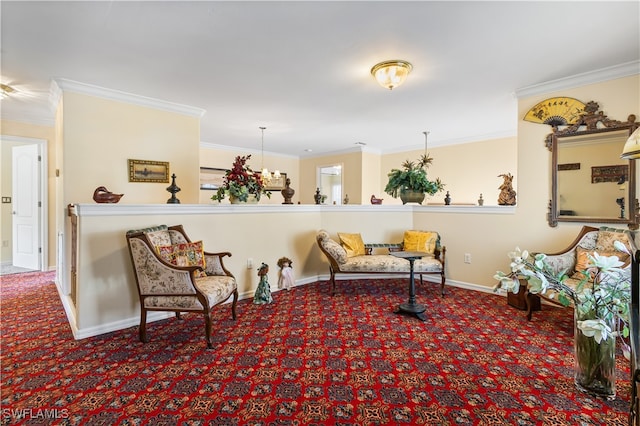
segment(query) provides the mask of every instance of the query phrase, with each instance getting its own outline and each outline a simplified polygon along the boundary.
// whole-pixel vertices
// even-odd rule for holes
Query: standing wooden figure
[[[294,276],[292,268],[292,261],[286,257],[281,257],[277,263],[280,268],[280,271],[278,283],[278,288],[286,288],[284,289],[289,290],[294,286],[295,282]]]
[[[260,281],[256,290],[254,297],[253,304],[267,304],[272,303],[273,300],[271,295],[270,286],[268,282],[268,276],[267,276],[269,269],[268,265],[263,262],[258,270],[258,276],[260,277]]]
[[[503,177],[504,181],[502,185],[498,188],[501,190],[498,200],[498,205],[516,205],[516,192],[512,186],[513,177],[510,173],[508,174],[502,174],[497,177]]]

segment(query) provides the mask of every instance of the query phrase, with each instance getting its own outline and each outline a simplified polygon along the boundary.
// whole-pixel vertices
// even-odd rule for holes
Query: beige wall
[[[1,120],[0,125],[0,134],[4,136],[16,136],[22,138],[40,139],[46,141],[48,170],[47,180],[48,184],[48,253],[45,268],[50,269],[55,267],[56,261],[56,228],[55,223],[56,217],[55,213],[56,185],[55,167],[56,161],[56,152],[55,145],[56,141],[54,127],[31,124],[5,120]],[[12,258],[12,223],[11,204],[0,204],[1,240],[8,241],[7,247],[2,247],[1,251],[0,262],[10,262]],[[2,196],[10,196],[12,191],[12,160],[11,147],[14,143],[3,141],[0,160],[2,171],[2,178],[1,190]]]
[[[199,118],[66,91],[63,95],[63,114],[64,198],[65,204],[93,202],[92,198],[95,188],[102,186],[115,193],[124,193],[120,203],[127,204],[154,203],[165,203],[172,196],[166,189],[170,183],[149,183],[129,182],[128,159],[170,162],[170,173],[177,176],[176,184],[182,189],[176,196],[183,203],[199,203],[199,171],[197,167],[200,149]]]
[[[509,173],[515,176],[513,182],[514,188],[517,192],[518,179],[517,174],[517,137],[490,140],[465,144],[429,148],[429,154],[433,159],[427,174],[430,180],[440,179],[445,185],[444,191],[425,199],[428,204],[443,204],[445,195],[448,190],[453,203],[476,204],[480,194],[484,195],[485,205],[497,205],[499,187],[504,180],[497,175]],[[424,154],[424,150],[389,154],[382,157],[381,172],[381,179],[382,191],[388,180],[386,175],[394,168],[401,168],[402,163],[407,160],[418,161],[420,155]],[[384,193],[384,204],[401,204],[400,199],[395,199]]]
[[[350,200],[350,204],[359,204],[368,203],[369,195],[366,196],[366,200],[363,199],[362,186],[363,167],[362,152],[349,152],[342,154],[336,154],[300,159],[299,163],[300,179],[300,192],[299,199],[302,204],[315,204],[314,196],[317,186],[317,168],[323,166],[342,165],[343,179],[344,184],[343,191],[343,196],[348,195]]]

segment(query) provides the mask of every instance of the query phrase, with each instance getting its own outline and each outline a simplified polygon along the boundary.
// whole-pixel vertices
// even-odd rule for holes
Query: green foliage
[[[443,190],[444,185],[438,177],[432,181],[427,178],[427,170],[433,159],[426,154],[422,155],[417,163],[407,159],[402,165],[402,169],[392,169],[388,176],[389,179],[384,191],[396,199],[403,190],[410,190],[418,192],[422,192],[426,194],[433,195]]]

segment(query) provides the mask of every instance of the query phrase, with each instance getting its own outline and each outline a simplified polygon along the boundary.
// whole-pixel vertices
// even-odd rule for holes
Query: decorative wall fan
[[[566,97],[557,97],[547,99],[537,104],[528,111],[525,115],[524,120],[536,123],[543,123],[555,127],[562,125],[574,124],[584,112],[585,104],[577,99]]]

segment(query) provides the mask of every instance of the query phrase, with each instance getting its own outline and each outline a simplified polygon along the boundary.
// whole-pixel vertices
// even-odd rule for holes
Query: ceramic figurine
[[[447,191],[446,194],[444,201],[445,201],[445,205],[450,205],[451,201],[451,199],[449,191]]]
[[[372,195],[370,199],[371,204],[374,205],[381,205],[383,200],[384,199],[381,199],[374,196],[376,195]]]
[[[170,186],[165,189],[172,194],[171,198],[167,200],[167,204],[180,204],[180,200],[176,197],[176,193],[182,190],[181,189],[181,188],[176,185],[176,177],[175,172],[172,176],[172,182]]]
[[[317,205],[321,204],[322,195],[321,194],[319,188],[317,188],[314,196],[314,200]]]
[[[93,200],[97,203],[117,203],[124,194],[115,194],[107,190],[104,186],[99,186],[101,187],[96,188],[93,195]]]
[[[349,199],[348,194],[345,194],[345,196],[343,202],[344,205],[348,205],[350,200]]]
[[[512,184],[513,177],[510,173],[508,174],[502,174],[497,177],[503,177],[504,181],[502,185],[499,188],[501,191],[499,195],[498,202],[499,205],[516,205],[516,193],[513,189]]]
[[[277,263],[280,268],[280,273],[278,283],[278,288],[283,289],[290,290],[294,286],[295,282],[292,267],[292,261],[285,257],[281,257]]]
[[[254,297],[253,304],[267,304],[272,303],[273,300],[271,295],[270,286],[268,282],[268,278],[267,274],[269,270],[268,264],[262,263],[258,271],[258,276],[260,277],[260,281],[256,290]]]
[[[281,204],[293,204],[292,199],[293,195],[295,194],[295,190],[289,187],[291,182],[290,178],[287,178],[285,182],[285,188],[281,190],[281,193],[285,201]]]
[[[479,206],[483,206],[484,202],[483,196],[482,193],[481,193],[478,200],[478,204]]]

